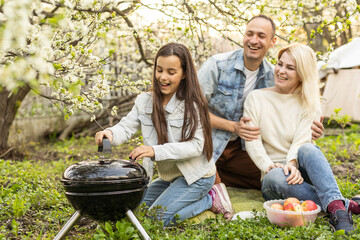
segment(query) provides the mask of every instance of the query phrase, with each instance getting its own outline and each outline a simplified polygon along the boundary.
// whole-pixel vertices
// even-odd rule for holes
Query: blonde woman
[[[360,214],[360,208],[356,200],[354,201],[346,199],[341,194],[329,164],[320,149],[311,143],[311,131],[310,127],[313,121],[320,119],[320,104],[316,57],[314,52],[310,47],[295,43],[280,50],[274,76],[276,86],[251,92],[246,99],[244,107],[244,116],[251,118],[249,125],[258,127],[262,130],[258,140],[246,141],[246,149],[251,158],[261,171],[261,188],[263,196],[266,200],[279,199],[285,199],[289,197],[295,197],[301,200],[312,200],[322,207],[322,211],[330,213],[330,223],[335,230],[343,230],[347,233],[354,231],[351,213]]]

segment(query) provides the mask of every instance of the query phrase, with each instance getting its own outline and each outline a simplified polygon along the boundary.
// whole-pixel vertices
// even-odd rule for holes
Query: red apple
[[[273,203],[271,206],[271,208],[280,210],[284,210],[284,207],[279,203]]]
[[[294,203],[288,203],[284,208],[285,211],[294,211],[295,208]]]
[[[288,203],[284,208],[285,211],[289,211],[302,212],[303,210],[301,205],[297,203]]]
[[[297,198],[291,197],[290,197],[286,199],[283,205],[285,209],[287,205],[291,203],[295,203],[300,204],[300,202]]]
[[[295,213],[296,212],[303,212],[303,208],[300,204],[294,203],[293,204]]]
[[[312,211],[317,209],[317,207],[316,203],[311,200],[307,200],[305,201],[300,205],[302,206],[304,211]]]

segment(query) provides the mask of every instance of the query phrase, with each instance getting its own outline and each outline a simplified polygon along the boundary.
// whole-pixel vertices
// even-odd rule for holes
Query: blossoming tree
[[[264,0],[260,1],[246,0],[239,1],[219,0],[173,0],[38,0],[2,0],[0,6],[0,155],[8,149],[8,141],[9,129],[24,98],[32,90],[53,102],[63,113],[66,119],[78,108],[92,115],[92,121],[95,117],[95,112],[103,108],[102,99],[116,89],[127,89],[135,92],[149,84],[151,77],[152,58],[158,47],[167,42],[174,41],[181,42],[189,47],[198,66],[211,55],[222,50],[217,48],[219,39],[223,39],[232,48],[241,47],[241,39],[247,20],[256,14],[262,13],[273,17],[278,27],[277,34],[280,40],[279,45],[294,41],[299,41],[310,44],[315,50],[325,53],[329,50],[347,42],[358,29],[352,23],[357,21],[360,0],[315,0],[294,1],[276,0]],[[52,90],[50,94],[41,91],[43,85]],[[116,115],[116,105],[111,111]],[[270,60],[275,48],[268,55]],[[116,61],[117,67],[112,67]]]

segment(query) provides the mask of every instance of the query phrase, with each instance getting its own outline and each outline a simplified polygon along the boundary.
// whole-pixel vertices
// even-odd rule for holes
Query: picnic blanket
[[[265,200],[263,198],[260,190],[250,189],[243,189],[239,188],[227,187],[227,190],[234,209],[235,214],[236,213],[244,211],[250,211],[254,210],[261,211],[263,208],[263,204]],[[215,218],[215,214],[209,210],[206,211],[190,219],[196,223],[198,223],[202,222],[206,219],[211,218]]]

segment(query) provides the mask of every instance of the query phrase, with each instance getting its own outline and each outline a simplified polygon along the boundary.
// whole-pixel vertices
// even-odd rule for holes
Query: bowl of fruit
[[[321,207],[310,200],[300,201],[296,198],[291,197],[284,200],[273,200],[267,201],[262,205],[266,209],[267,217],[271,223],[275,224],[281,227],[289,227],[302,226],[306,225],[310,222],[314,222],[316,219],[318,214],[321,210]]]

